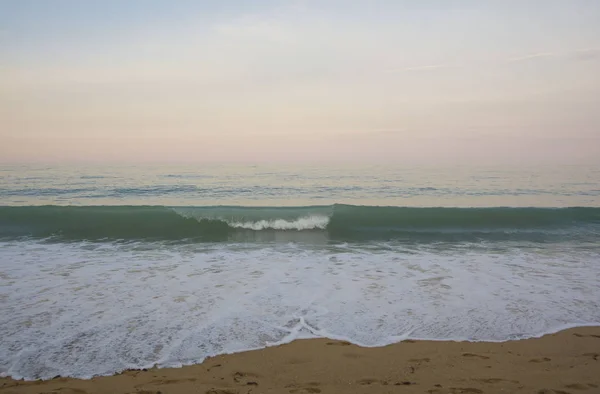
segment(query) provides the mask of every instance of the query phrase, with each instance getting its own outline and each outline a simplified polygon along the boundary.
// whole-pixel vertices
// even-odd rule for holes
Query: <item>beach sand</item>
[[[324,339],[299,340],[282,346],[211,358],[201,364],[179,368],[127,371],[117,375],[84,380],[66,378],[29,382],[0,379],[0,393],[48,393],[65,394],[110,393],[166,394],[191,393],[209,394],[310,393],[422,393],[438,394],[519,393],[550,394],[600,393],[600,327],[581,327],[567,330],[540,338],[498,343],[407,341],[381,348],[363,348],[343,342]]]

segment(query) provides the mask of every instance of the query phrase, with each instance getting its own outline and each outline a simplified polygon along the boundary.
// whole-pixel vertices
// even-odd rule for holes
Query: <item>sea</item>
[[[150,367],[175,367],[202,362],[206,357],[273,346],[298,339],[322,337],[349,341],[361,346],[381,346],[408,339],[486,341],[505,341],[539,336],[574,326],[600,325],[600,166],[510,166],[500,167],[311,164],[79,165],[0,165],[0,374],[18,379],[47,379],[59,376],[85,378]]]

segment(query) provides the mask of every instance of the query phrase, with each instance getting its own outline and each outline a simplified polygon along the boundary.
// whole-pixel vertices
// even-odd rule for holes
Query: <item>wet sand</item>
[[[550,394],[600,393],[600,326],[570,329],[540,338],[498,343],[408,341],[380,348],[362,348],[343,342],[321,339],[299,340],[289,344],[271,348],[211,358],[201,364],[180,368],[128,371],[117,375],[86,380],[59,378],[48,381],[23,382],[5,378],[0,380],[0,393],[24,393],[69,394],[104,393],[172,394],[187,393],[211,394],[308,393],[418,393],[441,394],[521,393]]]

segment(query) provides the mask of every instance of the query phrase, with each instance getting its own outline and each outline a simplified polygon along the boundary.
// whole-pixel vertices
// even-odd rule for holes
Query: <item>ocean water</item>
[[[395,166],[266,166],[217,165],[175,166],[0,166],[0,375],[28,379],[70,376],[87,378],[133,368],[178,366],[200,362],[208,356],[271,346],[299,338],[322,337],[347,340],[363,346],[380,346],[406,339],[497,341],[537,336],[574,326],[600,324],[600,167],[478,167],[410,168]]]

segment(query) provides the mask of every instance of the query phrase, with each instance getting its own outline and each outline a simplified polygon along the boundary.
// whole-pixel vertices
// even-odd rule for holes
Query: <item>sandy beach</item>
[[[436,394],[525,393],[548,394],[600,393],[600,327],[581,327],[567,330],[540,338],[498,343],[407,341],[380,348],[362,348],[348,343],[323,339],[299,340],[289,344],[265,349],[211,358],[201,364],[179,368],[129,371],[113,376],[85,380],[58,378],[48,381],[16,381],[8,378],[0,379],[0,393],[80,394],[105,393],[173,394],[184,393],[221,394],[294,393],[422,393]]]

